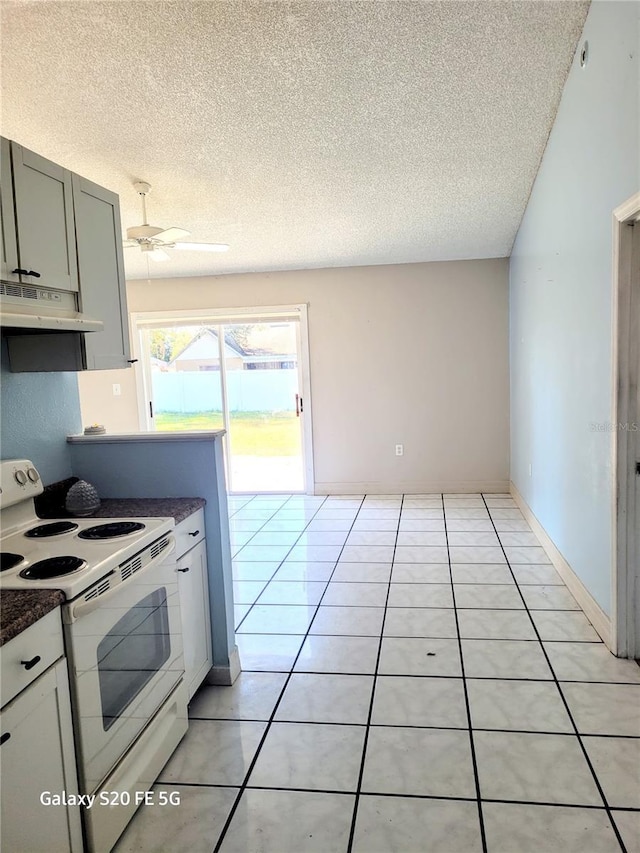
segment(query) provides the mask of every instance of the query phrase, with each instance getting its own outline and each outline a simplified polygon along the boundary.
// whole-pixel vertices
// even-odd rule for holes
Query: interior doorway
[[[640,659],[640,193],[614,211],[614,364],[613,467],[615,482],[613,601],[612,624],[614,653],[621,657]]]
[[[313,488],[308,360],[305,305],[286,310],[215,312],[168,312],[132,316],[136,325],[144,393],[141,402],[141,428],[160,431],[225,429],[225,465],[229,491],[235,493],[304,492]]]

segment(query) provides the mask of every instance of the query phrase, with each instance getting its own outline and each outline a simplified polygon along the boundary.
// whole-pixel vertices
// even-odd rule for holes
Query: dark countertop
[[[0,646],[12,639],[66,600],[64,594],[58,590],[38,590],[3,590],[0,596]]]
[[[89,517],[97,518],[138,517],[173,517],[177,525],[206,504],[205,499],[198,497],[131,498],[114,499],[105,497],[101,499],[101,507]],[[76,476],[46,486],[42,495],[36,497],[36,513],[42,518],[59,518],[71,517],[65,509],[65,497],[70,487],[79,480]]]
[[[158,498],[102,499],[100,508],[91,516],[96,518],[153,517],[174,517],[176,525],[194,513],[206,504],[205,499],[197,497],[186,497],[184,498]]]

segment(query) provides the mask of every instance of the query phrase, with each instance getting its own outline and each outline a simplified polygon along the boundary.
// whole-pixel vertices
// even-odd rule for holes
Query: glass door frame
[[[304,303],[293,305],[182,310],[172,310],[130,313],[131,335],[136,381],[139,426],[141,431],[154,431],[155,427],[149,405],[153,405],[153,394],[149,361],[146,356],[149,350],[145,343],[146,331],[152,328],[175,325],[204,325],[209,321],[213,326],[241,322],[296,322],[299,354],[298,367],[298,381],[304,409],[300,412],[303,474],[303,493],[314,494],[315,481],[314,474],[312,432],[312,413],[308,321],[308,305]],[[226,434],[225,439],[229,434],[229,417],[226,402],[226,379],[221,369],[221,378]],[[229,464],[227,442],[225,442],[225,464],[227,476],[227,487],[230,494],[235,494],[229,488]]]

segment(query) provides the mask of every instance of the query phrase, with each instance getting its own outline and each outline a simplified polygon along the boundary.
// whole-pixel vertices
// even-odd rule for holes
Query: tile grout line
[[[527,604],[503,545],[500,540],[500,546],[507,564],[516,584],[525,609],[530,620],[535,633],[559,694],[566,710],[574,730],[575,735],[593,779],[621,849],[624,853],[628,852],[615,821],[609,804],[589,756],[563,691],[538,630]],[[492,523],[497,534],[494,521],[483,493],[482,498]]]
[[[484,821],[479,776],[471,716],[461,637],[453,576],[447,525],[447,514],[444,493],[441,497],[443,514],[444,529],[449,567],[450,584],[453,602],[453,608],[456,625],[458,647],[467,718],[469,739],[476,794],[476,799],[482,847],[484,853],[488,851]]]
[[[297,653],[286,676],[285,681],[281,689],[255,753],[250,763],[238,793],[225,822],[212,853],[219,853],[221,847],[243,795],[248,786],[248,781],[253,771],[267,737],[284,694],[293,675],[295,666],[310,632],[311,627],[321,605],[322,601],[337,567],[341,553],[346,545],[346,538],[328,581],[315,609]],[[366,496],[363,496],[348,533],[347,538],[354,525]],[[329,496],[327,496],[319,507],[323,506]]]
[[[549,808],[555,808],[597,811],[607,812],[603,805],[597,805],[570,803],[560,803],[526,800],[503,800],[496,798],[484,798],[482,802],[495,804],[514,805],[543,806]],[[415,794],[404,792],[400,793],[380,791],[370,791],[367,795],[390,799],[405,798],[419,800],[476,803],[476,797],[459,797],[443,795]],[[331,794],[349,797],[353,796],[353,792],[342,790],[258,785],[247,785],[246,789],[252,791],[269,791]],[[218,789],[239,789],[240,786],[220,783],[158,782],[153,785],[193,788]],[[616,807],[611,811],[640,814],[640,808],[626,807]]]
[[[498,677],[492,676],[467,676],[467,681],[523,681],[531,683],[551,683],[554,679],[549,679],[525,677]],[[588,685],[592,684],[603,685],[629,686],[640,689],[640,685],[635,683],[606,681],[591,681],[562,679],[560,684],[581,684]],[[413,673],[385,673],[385,677],[392,678],[400,677],[414,679],[432,678],[436,679],[461,678],[456,676],[440,675],[422,675]],[[320,674],[341,675],[363,675],[362,672],[324,671]],[[267,672],[285,674],[289,670],[256,670],[245,669],[241,671],[256,673]],[[362,635],[314,635],[310,636],[334,636],[349,637],[358,636],[363,639]],[[450,638],[417,637],[419,638],[400,638],[403,639],[457,639]],[[308,674],[314,674],[313,670],[298,670],[299,673]],[[614,737],[638,737],[631,735],[610,735]],[[529,641],[507,641],[510,642],[537,642],[534,640]],[[488,642],[500,642],[500,640],[488,640]],[[307,636],[305,635],[286,635],[290,636]]]
[[[534,729],[502,729],[479,726],[474,727],[474,731],[490,732],[506,734],[542,734],[550,736],[565,737],[574,737],[574,732],[565,731]],[[367,723],[342,722],[317,720],[279,719],[276,722],[288,725],[323,726],[328,725],[349,728],[367,728]],[[376,723],[375,728],[405,728],[423,730],[466,731],[468,726],[423,725],[402,722],[402,723]],[[204,717],[195,715],[189,717],[189,721],[208,722],[235,722],[268,723],[264,718],[254,717],[231,718],[227,717]],[[613,738],[632,740],[640,740],[640,735],[624,735],[590,732],[582,737]],[[312,674],[324,675],[333,673],[308,673],[299,671],[295,674]],[[363,673],[345,675],[367,677]],[[398,676],[406,679],[413,676]],[[548,684],[552,682],[546,681],[539,683]],[[343,673],[336,673],[333,675],[343,675]],[[426,676],[427,679],[435,676]],[[264,787],[262,786],[248,786],[252,787]]]
[[[391,589],[394,562],[404,501],[404,493],[401,497],[395,540],[392,557],[382,622],[380,629],[380,636],[373,677],[372,689],[363,744],[361,761],[356,788],[354,805],[347,848],[347,853],[352,853],[355,836],[355,831],[365,765],[375,697],[379,666],[384,636],[384,629],[388,607],[388,602]]]
[[[488,638],[484,636],[465,636],[463,640],[476,641],[499,642],[519,642],[536,643],[538,639],[532,638],[510,637],[498,637]],[[422,635],[412,634],[396,634],[390,633],[386,636],[398,639],[458,639],[454,636],[450,636],[426,634]],[[314,632],[314,636],[338,636],[345,637],[378,638],[378,633],[348,633]],[[599,645],[598,641],[586,640],[554,640],[549,642],[560,644],[591,645]],[[243,633],[243,636],[282,636],[281,632],[273,632],[255,631]],[[314,607],[317,605],[289,604],[282,605],[273,604],[261,604],[262,607]],[[323,609],[337,608],[342,609],[360,609],[355,605],[323,605]],[[390,607],[389,610],[420,609],[426,612],[430,610],[450,610],[454,608],[404,608]],[[291,633],[286,636],[304,636],[304,633]],[[373,610],[382,611],[382,607],[372,607]],[[494,612],[492,608],[486,608],[487,612]],[[513,612],[522,613],[522,609]]]
[[[488,610],[504,613],[514,612],[523,613],[524,609],[520,607],[498,607],[494,606],[472,607],[458,607],[459,610],[483,611]],[[454,609],[438,606],[417,604],[410,606],[403,604],[401,605],[390,605],[390,609],[408,609],[431,610]],[[577,609],[549,608],[528,608],[535,613],[580,613]],[[327,607],[345,607],[363,609],[383,609],[383,605],[361,604],[338,604],[334,605],[323,605]],[[423,587],[448,586],[448,582],[444,583],[395,582],[396,584],[419,588]],[[376,585],[385,585],[385,581],[338,581],[336,582],[355,586],[359,584]],[[263,602],[261,606],[276,606],[283,607],[308,606],[293,603]],[[489,587],[506,586],[513,588],[513,584],[461,584],[456,583],[455,587],[474,586],[485,586]],[[602,640],[584,640],[568,639],[563,642],[583,642],[602,644]],[[361,566],[361,563],[347,563],[343,561],[340,565]],[[291,581],[276,581],[280,583],[300,583],[299,579]],[[330,581],[301,581],[308,583],[327,583]],[[545,642],[562,642],[564,640],[548,639]],[[249,605],[249,602],[235,602],[239,604]],[[396,566],[411,565],[395,563]],[[391,565],[389,562],[380,565]],[[315,561],[319,562],[334,562],[332,561]],[[307,561],[300,561],[301,565]],[[288,565],[297,565],[292,562]],[[269,633],[267,632],[253,632],[257,633]],[[271,579],[265,583],[269,583]]]

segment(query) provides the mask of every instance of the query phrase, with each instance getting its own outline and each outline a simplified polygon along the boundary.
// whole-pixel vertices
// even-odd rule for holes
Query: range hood
[[[101,331],[105,328],[103,322],[87,316],[78,311],[78,294],[70,291],[56,290],[40,286],[28,285],[4,281],[0,281],[0,327],[8,332],[13,329],[23,333],[27,330],[35,333],[57,331],[92,332]]]

